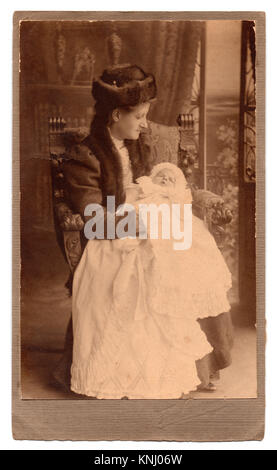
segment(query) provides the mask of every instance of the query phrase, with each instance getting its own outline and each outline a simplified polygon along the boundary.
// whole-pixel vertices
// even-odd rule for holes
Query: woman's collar
[[[112,141],[114,144],[117,150],[120,150],[125,147],[124,140],[122,140],[118,139],[113,136],[109,127],[107,127],[109,133]]]

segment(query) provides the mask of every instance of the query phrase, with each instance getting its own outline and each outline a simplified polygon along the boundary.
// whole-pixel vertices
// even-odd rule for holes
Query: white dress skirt
[[[213,238],[201,220],[193,216],[192,226],[193,240],[191,249],[183,251],[168,250],[168,243],[158,240],[156,244],[149,240],[92,240],[88,242],[74,276],[73,289],[73,361],[71,369],[71,389],[76,393],[99,398],[118,399],[125,397],[132,399],[177,399],[195,389],[200,383],[196,368],[196,361],[211,352],[212,348],[196,319],[217,315],[230,309],[226,293],[231,286],[231,275]]]

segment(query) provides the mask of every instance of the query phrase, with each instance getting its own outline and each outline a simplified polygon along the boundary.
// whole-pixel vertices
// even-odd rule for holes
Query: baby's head
[[[160,186],[167,187],[170,194],[173,199],[186,201],[186,203],[191,203],[191,194],[190,189],[187,188],[187,182],[182,170],[175,165],[169,162],[163,162],[155,165],[151,172],[150,177],[153,183]]]
[[[183,173],[180,168],[178,168],[175,164],[168,162],[163,162],[154,166],[150,175],[150,177],[153,183],[163,186],[169,186],[173,187],[177,186],[182,187],[186,186],[186,180]]]
[[[152,182],[159,185],[164,186],[174,187],[176,183],[176,177],[172,169],[168,168],[162,168],[157,173],[152,176]]]

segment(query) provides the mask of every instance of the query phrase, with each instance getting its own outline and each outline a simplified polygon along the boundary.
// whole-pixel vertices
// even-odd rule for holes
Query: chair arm
[[[221,248],[224,246],[225,236],[225,226],[232,221],[232,214],[231,210],[227,207],[225,205],[224,199],[220,196],[206,190],[200,190],[198,189],[193,191],[193,204],[192,202],[193,211],[197,216],[205,220],[207,224],[210,231],[214,237],[219,247]]]
[[[54,206],[55,213],[59,231],[62,237],[62,243],[64,254],[69,265],[71,272],[73,273],[79,262],[82,254],[81,233],[80,233],[84,226],[84,223],[79,213],[75,215],[65,202],[57,202]]]
[[[81,232],[84,226],[84,222],[79,213],[75,214],[70,208],[65,199],[63,164],[66,158],[66,151],[72,146],[80,143],[88,134],[89,130],[86,128],[70,129],[72,128],[65,128],[65,121],[60,118],[49,118],[49,147],[52,166],[53,202],[53,206],[55,217],[55,224],[58,240],[72,273],[73,273],[80,260],[82,253],[82,239]]]
[[[208,218],[210,222],[222,226],[230,223],[232,219],[232,215],[231,210],[227,207],[225,205],[224,199],[220,196],[215,194],[210,191],[197,189],[193,191],[193,207],[196,211],[201,213],[202,217]]]
[[[67,204],[63,202],[58,202],[55,207],[55,211],[58,221],[61,230],[66,231],[80,231],[82,230],[84,226],[84,222],[82,219],[80,214],[74,214],[71,209],[70,210]]]

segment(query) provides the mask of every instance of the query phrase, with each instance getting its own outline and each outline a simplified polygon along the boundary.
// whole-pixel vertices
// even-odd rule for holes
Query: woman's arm
[[[92,153],[88,147],[84,145],[77,145],[70,151],[69,158],[64,164],[63,172],[65,177],[65,183],[66,197],[71,205],[73,210],[80,214],[84,221],[87,219],[84,215],[84,211],[86,206],[93,203],[98,204],[102,204],[102,193],[100,183],[101,176],[100,163]]]
[[[87,146],[83,145],[76,145],[71,151],[68,159],[64,165],[63,174],[64,172],[65,180],[66,198],[70,204],[73,211],[79,213],[84,221],[85,222],[89,221],[92,216],[85,216],[84,213],[86,206],[90,204],[97,204],[101,206],[103,210],[104,228],[104,238],[107,238],[107,208],[102,205],[103,197],[101,187],[101,172],[100,163]],[[125,215],[115,216],[115,226]],[[114,237],[117,238],[116,232]]]

